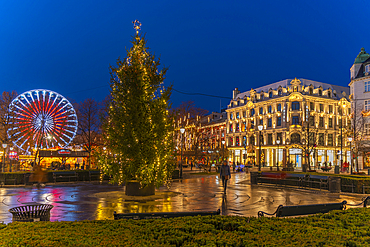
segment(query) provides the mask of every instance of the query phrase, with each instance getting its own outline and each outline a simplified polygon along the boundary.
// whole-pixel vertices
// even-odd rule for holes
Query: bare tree
[[[82,144],[84,150],[89,153],[88,161],[89,169],[91,166],[91,154],[95,147],[101,145],[101,123],[100,119],[101,109],[100,104],[93,99],[88,98],[84,101],[79,103],[75,106],[78,119],[78,129],[76,138],[75,143]]]
[[[9,92],[4,91],[1,96],[0,99],[0,126],[1,132],[0,130],[1,141],[2,143],[6,143],[10,141],[11,141],[12,138],[7,136],[7,130],[12,126],[13,122],[12,118],[15,113],[9,108],[12,101],[17,97],[17,93],[15,91]]]

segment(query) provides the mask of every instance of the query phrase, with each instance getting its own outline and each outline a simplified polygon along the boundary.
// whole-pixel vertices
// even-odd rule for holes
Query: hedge
[[[312,216],[291,218],[265,218],[230,216],[205,216],[164,219],[136,220],[61,222],[12,223],[7,225],[0,225],[0,246],[7,246],[370,246],[370,211],[366,208],[357,208],[344,211],[333,211],[327,214],[320,214]]]

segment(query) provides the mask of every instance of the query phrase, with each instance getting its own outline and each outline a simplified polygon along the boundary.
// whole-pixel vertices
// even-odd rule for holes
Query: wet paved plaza
[[[14,187],[0,188],[0,221],[7,223],[12,222],[12,215],[7,211],[11,208],[34,203],[50,204],[54,206],[51,212],[51,221],[69,221],[113,219],[114,210],[119,213],[154,212],[207,211],[221,209],[221,215],[257,216],[258,210],[273,213],[279,205],[290,205],[338,202],[345,200],[350,204],[359,203],[366,195],[337,193],[330,193],[326,191],[315,191],[291,188],[260,185],[250,185],[249,174],[243,173],[232,174],[232,178],[229,182],[226,195],[223,194],[221,181],[217,175],[189,176],[189,170],[185,179],[173,181],[170,188],[162,187],[156,191],[156,195],[142,198],[125,196],[123,187],[85,183],[71,184],[51,184],[39,189],[35,187]]]

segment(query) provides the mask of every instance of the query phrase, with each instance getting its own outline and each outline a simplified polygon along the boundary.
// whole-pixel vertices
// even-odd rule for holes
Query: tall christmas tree
[[[108,111],[108,115],[104,128],[104,136],[108,152],[103,152],[99,159],[100,165],[105,174],[111,175],[115,183],[121,184],[125,181],[136,180],[143,186],[150,184],[159,186],[169,179],[173,170],[172,156],[173,144],[172,134],[173,130],[173,121],[169,114],[169,102],[172,86],[165,88],[163,84],[167,68],[160,69],[160,60],[150,53],[146,45],[146,40],[139,32],[141,24],[135,20],[134,25],[136,33],[131,42],[133,46],[127,53],[126,59],[117,59],[117,67],[110,67],[111,81],[111,100]]]

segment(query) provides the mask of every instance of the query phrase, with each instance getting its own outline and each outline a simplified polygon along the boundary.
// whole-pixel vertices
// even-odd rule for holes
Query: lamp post
[[[352,137],[348,137],[348,141],[350,142],[350,164],[351,168],[350,169],[350,173],[353,174],[352,163],[352,152],[351,147]]]
[[[182,167],[183,169],[182,163],[183,147],[183,135],[185,131],[185,128],[183,127],[180,128],[181,136],[181,159],[180,163],[181,161],[180,166],[180,178],[182,178],[182,174],[183,172]]]
[[[279,151],[280,139],[277,139],[276,142],[278,146],[277,153],[277,160],[276,164],[277,168],[277,171],[279,171]]]
[[[261,132],[263,128],[263,125],[259,125],[258,127],[259,133],[259,166],[258,170],[261,171]]]
[[[7,144],[5,143],[2,144],[3,150],[3,161],[2,172],[5,172],[5,150],[7,146]]]

